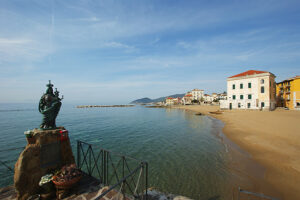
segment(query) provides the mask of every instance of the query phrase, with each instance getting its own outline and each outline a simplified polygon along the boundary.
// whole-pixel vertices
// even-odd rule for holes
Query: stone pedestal
[[[34,194],[39,193],[39,184],[40,178],[46,174],[53,172],[55,170],[60,169],[63,165],[75,163],[75,160],[72,151],[68,135],[62,136],[62,131],[66,129],[63,127],[59,127],[54,130],[44,130],[34,129],[32,130],[33,134],[31,139],[24,150],[20,155],[15,165],[14,184],[17,194],[18,199],[25,199]]]

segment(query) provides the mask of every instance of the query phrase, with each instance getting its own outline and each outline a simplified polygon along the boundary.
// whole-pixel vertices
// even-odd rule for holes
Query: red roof
[[[248,71],[241,73],[230,77],[228,78],[240,77],[250,75],[258,74],[265,73],[269,73],[266,71],[262,71],[252,70],[248,70]]]
[[[174,99],[172,97],[168,97],[167,99]]]
[[[188,97],[191,97],[193,95],[190,94],[188,94],[184,96]]]

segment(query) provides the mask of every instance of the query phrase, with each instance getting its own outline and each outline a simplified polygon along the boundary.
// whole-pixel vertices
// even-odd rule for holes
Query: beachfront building
[[[285,107],[290,109],[291,110],[300,110],[300,76],[297,76],[277,83],[276,91],[277,105],[279,107]]]
[[[175,98],[169,97],[167,97],[165,101],[166,102],[165,105],[177,105],[181,103],[181,98],[179,97]]]
[[[224,92],[220,94],[218,94],[218,100],[227,100],[227,94],[228,93]]]
[[[188,92],[182,99],[181,101],[183,105],[188,105],[192,104],[193,96],[191,93],[192,92]]]
[[[173,105],[174,104],[173,99],[172,97],[167,97],[165,101],[166,101],[166,105]]]
[[[220,100],[218,98],[218,94],[216,93],[212,93],[212,96],[211,94],[213,101],[215,101]]]
[[[276,90],[275,75],[269,72],[265,71],[250,70],[227,78],[227,100],[220,101],[220,108],[225,109],[256,109],[271,110],[275,109],[276,101]]]
[[[213,101],[213,97],[211,95],[205,94],[204,94],[203,98],[204,100],[205,105],[206,104],[214,102]]]
[[[181,98],[179,97],[175,98],[173,98],[173,104],[176,105],[181,104]]]
[[[203,97],[204,94],[204,90],[197,89],[193,89],[190,93],[192,94],[193,100],[199,101],[200,102]]]

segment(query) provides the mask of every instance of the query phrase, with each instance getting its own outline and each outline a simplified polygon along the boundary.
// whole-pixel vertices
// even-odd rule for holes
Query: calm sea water
[[[64,104],[57,119],[57,126],[63,126],[68,129],[73,147],[75,147],[75,141],[79,139],[89,143],[101,145],[102,147],[116,152],[120,152],[138,159],[149,161],[149,170],[150,186],[157,188],[161,191],[184,195],[196,199],[227,199],[231,197],[233,188],[248,175],[239,172],[232,167],[232,156],[228,148],[228,144],[224,142],[224,136],[221,131],[223,124],[215,119],[205,116],[197,116],[190,112],[173,109],[167,109],[145,108],[141,106],[122,108],[99,108],[79,109],[72,105]],[[26,146],[24,131],[38,127],[41,121],[41,115],[37,109],[37,105],[27,104],[0,104],[0,160],[9,166],[13,166],[21,150],[14,150],[4,151],[7,149]],[[12,184],[12,174],[0,162],[0,186]]]

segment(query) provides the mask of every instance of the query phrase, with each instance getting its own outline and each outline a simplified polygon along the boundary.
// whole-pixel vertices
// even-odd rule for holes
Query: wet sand
[[[226,110],[221,114],[214,114],[208,113],[219,110],[219,106],[209,106],[191,105],[189,106],[174,106],[174,108],[178,108],[203,113],[201,114],[209,115],[222,121],[225,123],[223,130],[226,136],[244,150],[250,154],[252,158],[265,168],[264,173],[264,182],[268,184],[260,183],[256,178],[257,184],[254,191],[282,199],[300,199],[300,115],[300,111],[291,111],[278,109],[274,111],[231,110]],[[240,167],[245,167],[242,162]]]

